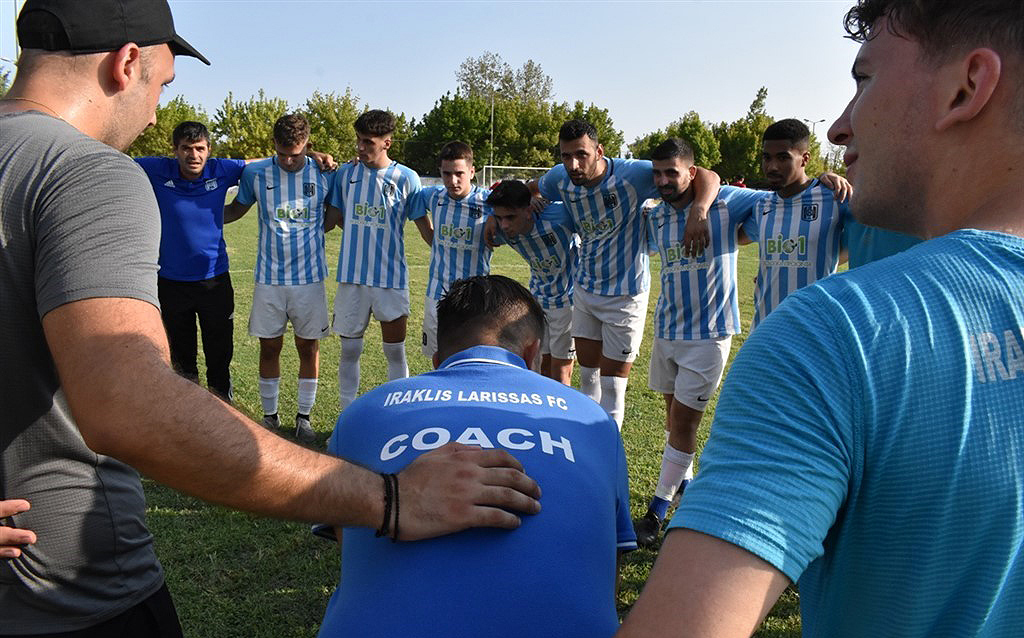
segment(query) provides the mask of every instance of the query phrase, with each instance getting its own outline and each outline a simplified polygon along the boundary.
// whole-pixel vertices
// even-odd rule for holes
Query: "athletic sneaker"
[[[662,520],[653,512],[649,510],[643,517],[634,521],[634,530],[638,546],[647,549],[653,548],[656,544],[662,527]]]
[[[271,415],[264,415],[262,422],[262,426],[267,429],[272,431],[276,431],[280,426],[279,415],[276,413]]]
[[[298,441],[305,443],[312,443],[315,439],[315,434],[311,426],[309,418],[301,415],[296,415],[295,420],[295,436]]]

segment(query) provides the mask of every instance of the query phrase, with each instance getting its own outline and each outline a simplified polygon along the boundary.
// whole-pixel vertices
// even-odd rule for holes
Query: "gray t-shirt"
[[[119,461],[92,452],[84,442],[68,408],[40,321],[50,311],[69,302],[98,297],[136,298],[157,305],[156,280],[160,224],[155,196],[141,169],[125,155],[77,131],[63,121],[34,112],[0,115],[0,398],[0,499],[23,498],[32,502],[30,511],[12,518],[15,526],[35,530],[39,542],[25,548],[19,559],[0,559],[0,633],[50,633],[81,629],[113,617],[154,593],[164,581],[144,519],[145,501],[137,471]]]

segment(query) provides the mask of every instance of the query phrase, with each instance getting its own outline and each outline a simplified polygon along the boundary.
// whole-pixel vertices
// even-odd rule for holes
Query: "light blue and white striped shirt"
[[[606,158],[608,164],[606,173],[601,183],[593,188],[573,185],[563,165],[556,165],[538,180],[540,194],[550,200],[562,200],[569,212],[581,240],[580,265],[575,284],[588,292],[605,296],[636,295],[649,289],[650,281],[649,258],[646,251],[645,224],[642,212],[644,201],[659,194],[653,182],[651,161]]]
[[[771,194],[762,191],[724,186],[708,213],[709,245],[701,255],[694,259],[685,257],[683,241],[686,221],[691,206],[679,211],[664,201],[648,213],[647,226],[651,252],[658,252],[661,259],[661,291],[655,312],[657,337],[670,340],[695,340],[720,338],[741,333],[737,288],[737,230],[750,215],[756,203]]]
[[[262,284],[279,285],[299,285],[324,281],[328,272],[325,255],[324,210],[334,174],[321,171],[314,161],[307,159],[303,168],[295,172],[286,171],[277,164],[276,158],[269,158],[248,164],[243,170],[236,199],[239,203],[247,206],[258,201],[259,207],[258,249],[255,270],[255,281]]]
[[[343,219],[343,233],[336,276],[338,282],[386,288],[404,289],[408,287],[408,271],[405,254],[404,237],[405,220],[425,216],[425,211],[415,203],[421,189],[419,176],[411,169],[393,161],[388,167],[372,170],[361,163],[345,164],[338,170],[329,199],[331,205],[341,210]]]
[[[752,330],[789,294],[835,272],[837,268],[842,245],[843,225],[850,216],[848,205],[837,201],[832,191],[815,178],[808,187],[800,193],[785,200],[776,193],[759,202],[742,227],[747,236],[758,243],[760,252],[759,269],[754,293],[755,313],[752,325]]]
[[[491,191],[474,186],[469,194],[461,199],[451,198],[443,186],[422,189],[420,205],[431,214],[434,230],[427,293],[427,297],[437,300],[441,299],[452,283],[463,278],[489,274],[492,250],[484,241],[484,226],[487,218],[491,213],[491,208],[484,203]]]
[[[572,278],[579,266],[578,239],[574,232],[571,217],[562,202],[553,202],[536,217],[533,228],[529,233],[511,239],[499,231],[496,238],[501,243],[506,243],[526,260],[530,268],[529,289],[542,308],[559,308],[571,306],[573,285]]]

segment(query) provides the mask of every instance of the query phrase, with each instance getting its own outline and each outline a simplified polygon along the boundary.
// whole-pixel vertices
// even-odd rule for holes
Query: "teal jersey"
[[[791,295],[744,343],[725,381],[698,476],[686,491],[672,523],[718,537],[754,553],[799,583],[804,637],[1018,637],[1024,627],[1024,321],[1024,239],[999,233],[964,230],[922,243],[899,254],[826,279]]]

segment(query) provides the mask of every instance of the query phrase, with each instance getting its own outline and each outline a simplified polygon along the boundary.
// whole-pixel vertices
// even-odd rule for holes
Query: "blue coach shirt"
[[[596,403],[573,389],[527,370],[519,357],[499,347],[477,346],[451,356],[436,371],[383,384],[351,404],[339,417],[328,451],[380,472],[397,472],[423,453],[450,441],[509,450],[541,486],[543,511],[523,518],[517,530],[475,529],[427,541],[393,543],[364,528],[346,528],[343,535],[343,559],[340,583],[329,604],[319,636],[461,636],[516,637],[549,635],[591,637],[611,636],[618,626],[615,604],[616,550],[636,547],[630,519],[625,455],[616,426]]]
[[[237,184],[246,162],[242,160],[212,158],[208,160],[200,177],[189,181],[181,176],[176,158],[144,157],[135,160],[144,170],[152,185],[159,206],[161,218],[161,237],[159,259],[159,276],[176,281],[198,281],[212,278],[227,271],[229,266],[223,234],[223,212],[227,190]]]

